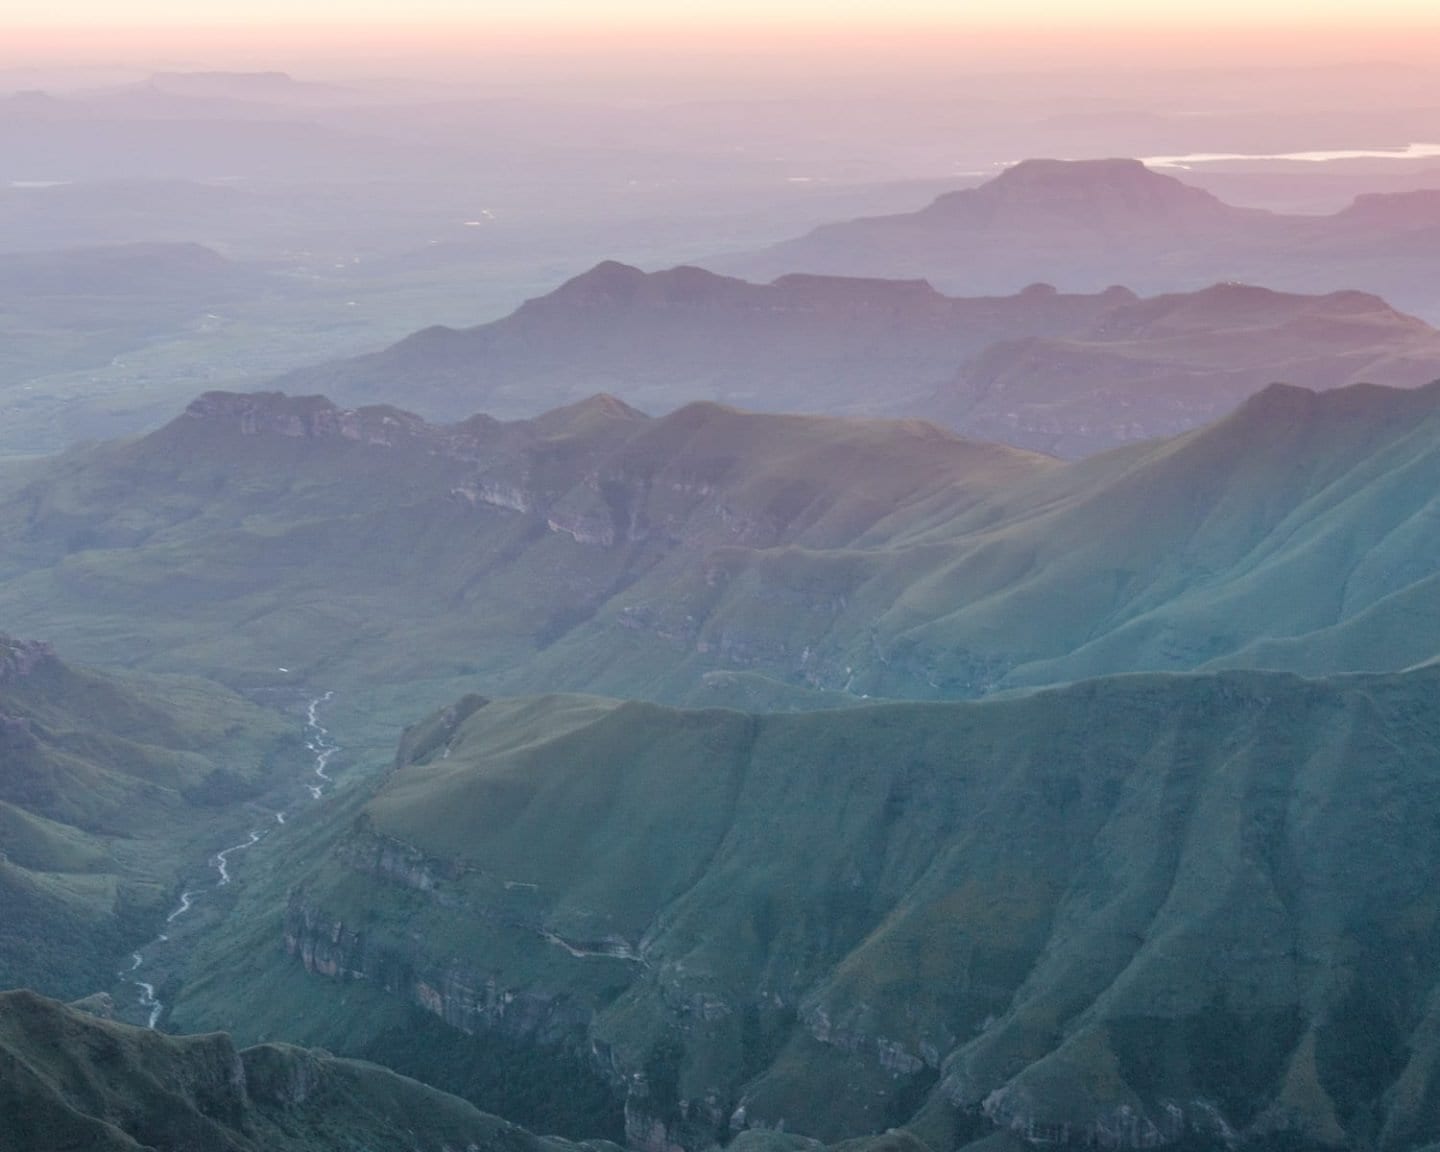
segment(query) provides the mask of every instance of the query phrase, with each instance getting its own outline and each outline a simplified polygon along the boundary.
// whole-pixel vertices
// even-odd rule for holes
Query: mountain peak
[[[601,392],[535,417],[530,423],[535,427],[545,432],[574,431],[602,421],[649,421],[649,416],[610,393]]]
[[[1066,226],[1097,223],[1127,228],[1148,223],[1170,225],[1196,220],[1207,222],[1224,217],[1251,214],[1248,210],[1233,208],[1202,189],[1190,186],[1175,178],[1153,171],[1136,159],[1115,158],[1098,160],[1031,159],[1015,164],[981,186],[941,195],[925,213],[963,218],[978,214],[983,221],[992,222],[1014,212],[1022,223],[1031,223],[1038,214],[1058,220]]]
[[[988,184],[1011,188],[1024,187],[1091,184],[1102,181],[1113,182],[1129,181],[1137,184],[1170,179],[1152,171],[1139,160],[1128,158],[1115,158],[1092,160],[1063,160],[1047,158],[1034,158],[1021,161],[1005,169]]]
[[[1357,196],[1350,205],[1339,214],[1338,219],[1356,223],[1405,228],[1429,228],[1440,224],[1440,189],[1417,189],[1398,193],[1367,193]]]
[[[528,302],[529,307],[544,307],[552,303],[560,303],[566,306],[616,303],[635,300],[652,278],[640,268],[613,260],[605,260],[586,271],[572,278],[550,293]]]
[[[1384,385],[1360,383],[1322,391],[1280,382],[1273,383],[1247,399],[1227,417],[1199,432],[1198,436],[1217,436],[1235,428],[1273,428],[1291,431],[1306,421],[1317,419],[1352,431],[1367,426],[1380,427],[1397,421],[1408,422],[1432,417],[1440,406],[1440,381],[1418,388],[1400,388]]]

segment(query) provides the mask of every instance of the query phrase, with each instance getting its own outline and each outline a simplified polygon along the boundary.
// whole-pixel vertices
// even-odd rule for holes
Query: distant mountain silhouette
[[[1353,288],[1379,293],[1402,308],[1440,320],[1440,285],[1430,271],[1440,257],[1440,192],[1423,191],[1362,196],[1347,209],[1330,216],[1284,215],[1229,205],[1207,192],[1131,160],[1026,160],[978,187],[944,194],[917,212],[831,224],[759,252],[719,257],[702,262],[718,271],[759,279],[795,271],[854,276],[925,277],[945,292],[1009,293],[1034,280],[1048,280],[1068,290],[1087,291],[1120,281],[1144,293],[1191,290],[1216,281],[1239,280],[1305,293]]]
[[[1138,161],[1127,159],[1075,162],[1038,159],[1018,163],[981,187],[943,194],[917,216],[955,225],[985,226],[1082,228],[1110,232],[1127,232],[1139,228],[1229,228],[1264,217],[1265,213],[1229,206],[1207,192],[1151,170]]]
[[[1229,284],[1142,301],[1125,287],[1075,296],[1038,283],[1010,296],[962,298],[943,295],[926,281],[789,274],[763,286],[687,266],[653,273],[607,261],[496,322],[470,329],[429,328],[379,353],[292,373],[276,383],[284,391],[318,391],[348,403],[393,402],[438,419],[463,417],[479,408],[506,417],[527,416],[603,388],[657,415],[701,398],[766,410],[926,417],[970,435],[1067,456],[1081,456],[1134,440],[1172,435],[1216,418],[1271,382],[1282,380],[1322,389],[1363,381],[1409,387],[1440,378],[1440,333],[1373,296],[1354,292],[1318,297]],[[1229,212],[1211,198],[1161,176],[1157,185],[1138,164],[1116,163],[1115,195],[1128,203],[1136,185],[1161,194],[1145,201],[1161,219],[1179,212]],[[1054,173],[1040,165],[1018,168],[1011,181],[1049,183]],[[976,201],[966,198],[943,210],[974,215]]]

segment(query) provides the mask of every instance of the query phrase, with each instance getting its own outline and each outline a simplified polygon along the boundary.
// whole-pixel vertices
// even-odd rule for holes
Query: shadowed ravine
[[[331,739],[329,730],[318,721],[318,709],[334,697],[332,691],[308,701],[306,712],[306,746],[314,756],[314,774],[323,783],[305,785],[315,801],[322,798],[325,785],[333,782],[326,770],[328,763],[342,749]],[[169,942],[169,933],[162,933],[143,948],[131,953],[131,968],[119,974],[138,989],[138,1004],[148,1012],[147,1027],[154,1031],[166,1008],[157,995],[155,985],[138,977],[145,962],[144,951],[155,945]],[[264,839],[267,833],[266,829],[253,829],[246,840],[216,853],[209,861],[218,873],[214,888],[222,888],[231,884],[230,857],[235,853],[252,847]],[[167,928],[191,910],[199,893],[194,890],[184,890],[177,905],[167,916],[165,922]],[[274,813],[277,824],[285,825],[286,811],[280,810]]]

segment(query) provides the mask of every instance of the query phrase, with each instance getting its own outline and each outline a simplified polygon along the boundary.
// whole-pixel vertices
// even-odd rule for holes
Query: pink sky
[[[1433,60],[1440,47],[1440,4],[1433,0],[1145,0],[773,0],[527,0],[206,0],[50,0],[0,0],[0,64],[161,62],[161,57],[194,57],[234,66],[283,63],[285,57],[374,66],[502,52],[688,52],[742,51],[896,57],[949,55],[968,63],[1123,61],[1191,64],[1245,62],[1299,63],[1383,58]]]

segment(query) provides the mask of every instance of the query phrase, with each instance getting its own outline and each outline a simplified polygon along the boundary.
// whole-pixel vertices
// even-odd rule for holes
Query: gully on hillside
[[[314,756],[314,774],[322,783],[305,785],[315,801],[322,798],[325,785],[333,782],[326,770],[330,761],[341,749],[319,718],[319,708],[333,698],[333,692],[327,692],[308,701],[306,709],[306,747]],[[146,1013],[146,1026],[152,1030],[156,1029],[165,1009],[153,982],[140,979],[140,973],[146,962],[144,952],[157,945],[168,943],[171,938],[166,930],[142,949],[132,952],[130,967],[119,975],[138,989],[138,1004]],[[252,829],[245,841],[216,853],[209,862],[218,874],[214,888],[227,887],[232,881],[229,858],[235,853],[253,847],[266,837],[267,829]],[[191,910],[199,893],[194,890],[182,891],[177,907],[167,915],[165,922],[167,929]],[[286,811],[280,810],[274,813],[277,825],[286,824]]]

